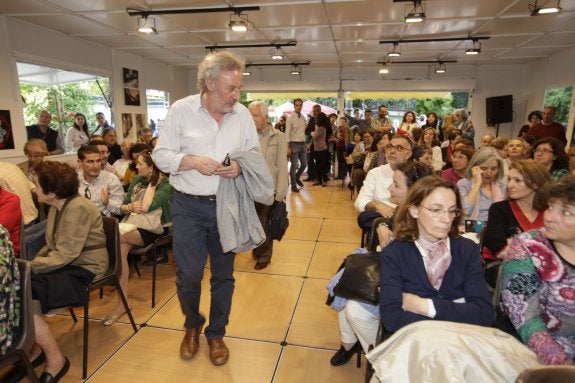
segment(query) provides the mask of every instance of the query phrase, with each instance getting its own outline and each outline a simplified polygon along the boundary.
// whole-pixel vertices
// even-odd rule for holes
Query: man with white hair
[[[268,109],[266,104],[261,101],[253,101],[248,107],[254,121],[260,143],[261,151],[269,169],[274,181],[274,200],[278,202],[283,202],[286,196],[288,187],[287,160],[287,143],[284,133],[272,127],[268,120]],[[273,240],[271,237],[269,221],[270,217],[270,212],[272,207],[255,202],[257,213],[263,228],[265,229],[266,239],[263,243],[253,250],[253,256],[256,260],[255,269],[258,270],[267,267],[271,260],[273,249]]]
[[[217,366],[225,364],[229,358],[229,351],[223,340],[229,319],[234,288],[234,266],[235,252],[229,251],[224,253],[220,238],[225,237],[232,228],[218,226],[216,196],[220,179],[237,179],[242,171],[238,162],[229,158],[228,154],[239,152],[251,152],[260,153],[260,146],[253,119],[246,107],[238,103],[243,80],[244,59],[228,51],[219,51],[207,55],[198,67],[197,83],[200,93],[178,100],[170,107],[158,142],[153,153],[153,160],[161,170],[170,174],[170,182],[175,190],[172,209],[173,231],[173,249],[177,267],[177,290],[182,310],[185,315],[185,335],[180,346],[180,357],[185,360],[192,359],[199,349],[199,337],[206,320],[199,310],[202,279],[208,253],[210,257],[211,285],[211,297],[209,323],[205,330],[211,362]]]

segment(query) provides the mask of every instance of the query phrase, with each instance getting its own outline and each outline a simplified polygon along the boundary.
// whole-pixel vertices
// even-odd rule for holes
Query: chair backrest
[[[379,244],[379,239],[377,233],[377,228],[381,223],[385,222],[385,218],[381,217],[380,217],[373,220],[370,231],[369,239],[366,247],[368,251],[376,251]]]
[[[25,226],[23,218],[20,223],[20,248],[18,257],[21,259],[27,260],[26,246],[25,237]]]
[[[28,261],[21,259],[17,259],[17,261],[20,277],[20,294],[21,298],[20,307],[20,336],[13,349],[18,349],[26,351],[30,349],[33,345],[35,337],[32,304],[31,268],[30,264]]]
[[[106,237],[106,246],[108,253],[109,260],[108,271],[105,276],[114,275],[119,276],[121,269],[121,265],[120,258],[121,256],[120,243],[119,224],[117,218],[102,216],[103,223],[103,227]]]
[[[516,379],[515,383],[546,383],[550,382],[555,383],[571,383],[575,381],[575,367],[571,366],[541,366],[543,367],[534,368],[523,371]]]

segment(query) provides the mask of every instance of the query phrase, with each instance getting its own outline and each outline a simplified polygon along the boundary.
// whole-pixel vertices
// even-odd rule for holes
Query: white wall
[[[26,139],[23,115],[23,107],[19,92],[18,76],[16,64],[19,61],[110,77],[112,79],[115,121],[117,126],[121,127],[120,113],[146,114],[145,88],[164,90],[170,92],[172,101],[188,94],[187,70],[183,68],[173,68],[153,60],[148,60],[138,56],[117,52],[110,48],[66,35],[14,19],[6,18],[0,15],[0,82],[2,86],[2,95],[0,99],[0,109],[10,109],[14,130],[15,150],[0,150],[0,158],[13,160],[24,155],[22,149]],[[124,98],[122,72],[123,67],[139,70],[141,106],[124,106]],[[148,118],[144,118],[145,124]]]

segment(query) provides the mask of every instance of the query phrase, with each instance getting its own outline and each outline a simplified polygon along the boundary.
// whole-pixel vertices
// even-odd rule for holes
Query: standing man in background
[[[537,139],[545,137],[551,137],[556,138],[566,145],[567,141],[566,135],[564,127],[560,124],[554,121],[554,119],[556,112],[556,106],[545,106],[542,115],[543,118],[539,124],[535,125],[529,129],[527,133],[527,137],[534,137]]]
[[[99,112],[94,116],[96,116],[97,124],[92,136],[97,135],[101,136],[102,135],[104,130],[110,128],[114,129],[113,128],[107,121],[105,116],[103,112]]]
[[[205,330],[211,362],[217,366],[225,364],[229,358],[229,351],[223,340],[230,313],[234,288],[234,252],[223,253],[220,237],[228,227],[218,227],[216,215],[216,195],[221,177],[234,179],[238,177],[242,170],[237,162],[228,158],[227,154],[237,152],[260,152],[259,142],[253,119],[246,107],[238,103],[243,80],[244,60],[229,51],[219,51],[207,55],[198,67],[198,87],[201,93],[176,101],[170,108],[162,129],[162,133],[153,153],[153,160],[161,170],[170,174],[170,182],[176,191],[173,202],[173,249],[177,267],[176,282],[178,295],[185,318],[185,334],[180,347],[180,358],[188,360],[195,356],[199,348],[199,337],[206,320],[199,311],[202,278],[208,254],[210,258],[211,282],[211,295],[209,323]]]
[[[274,196],[274,200],[278,202],[283,202],[286,196],[288,186],[287,163],[287,147],[285,135],[278,130],[272,127],[268,120],[268,109],[266,104],[261,101],[253,101],[248,107],[254,121],[258,134],[261,150],[270,172],[273,178],[275,187]],[[265,231],[266,237],[266,241],[253,250],[253,255],[256,260],[255,269],[259,270],[267,267],[271,260],[273,249],[273,240],[271,237],[269,221],[270,217],[271,206],[264,205],[256,202],[256,210],[261,223]]]
[[[64,153],[64,144],[58,132],[50,127],[50,124],[52,117],[48,111],[44,110],[39,113],[37,124],[28,126],[26,127],[27,133],[27,140],[34,138],[39,138],[45,141],[47,145],[49,155],[61,154]]]
[[[294,99],[294,112],[286,119],[286,139],[288,143],[288,154],[290,157],[291,166],[290,167],[290,172],[291,192],[299,192],[298,186],[303,187],[304,185],[300,178],[308,165],[306,144],[305,143],[305,132],[307,124],[305,119],[301,113],[303,103],[302,99]]]

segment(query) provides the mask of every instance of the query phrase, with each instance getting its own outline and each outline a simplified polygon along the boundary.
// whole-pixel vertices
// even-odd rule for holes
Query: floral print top
[[[20,287],[18,266],[15,260],[13,246],[7,229],[0,225],[0,356],[4,355],[12,349],[15,342],[18,338],[20,322]]]
[[[575,354],[575,265],[570,264],[557,253],[551,241],[544,236],[544,229],[538,229],[516,235],[510,245],[503,264],[501,301],[505,310],[524,343],[535,352],[540,362],[544,364],[553,364],[572,365]]]

